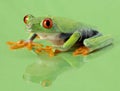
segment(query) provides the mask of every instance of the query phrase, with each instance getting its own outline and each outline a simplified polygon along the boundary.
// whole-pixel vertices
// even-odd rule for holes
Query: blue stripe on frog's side
[[[102,34],[95,30],[91,29],[92,30],[83,30],[79,32],[81,32],[81,36],[77,42],[77,43],[80,42],[78,43],[83,43],[84,40],[88,38],[102,35]],[[73,33],[61,33],[59,37],[62,39],[64,39],[66,41],[69,39],[72,34]]]

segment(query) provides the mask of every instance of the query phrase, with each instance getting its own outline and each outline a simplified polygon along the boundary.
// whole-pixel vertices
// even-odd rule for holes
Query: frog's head
[[[24,18],[24,22],[26,25],[28,31],[35,33],[57,33],[57,32],[59,29],[56,24],[53,18],[51,17],[35,17],[32,15],[26,15]]]

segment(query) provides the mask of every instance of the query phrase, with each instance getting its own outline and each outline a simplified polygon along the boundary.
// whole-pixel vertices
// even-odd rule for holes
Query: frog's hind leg
[[[77,55],[75,54],[81,54],[85,55],[98,49],[100,49],[109,45],[112,44],[113,40],[113,38],[109,35],[103,35],[100,34],[96,35],[90,38],[85,39],[83,42],[84,46],[81,47],[76,50],[73,54]]]
[[[103,35],[96,37],[92,37],[84,40],[84,42],[83,42],[86,48],[87,47],[89,50],[89,52],[92,52],[98,49],[100,49],[109,45],[112,44],[113,40],[114,39],[110,36],[112,35]]]

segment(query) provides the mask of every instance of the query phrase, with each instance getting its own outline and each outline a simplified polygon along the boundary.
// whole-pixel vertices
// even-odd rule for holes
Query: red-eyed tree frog
[[[27,41],[25,42],[32,42],[37,36],[41,39],[47,40],[51,42],[53,44],[52,47],[54,50],[65,51],[69,51],[72,47],[77,46],[78,46],[74,53],[76,54],[82,52],[80,53],[86,54],[98,49],[102,48],[108,45],[112,44],[113,40],[113,38],[109,35],[103,35],[95,29],[88,26],[80,22],[77,22],[73,20],[65,18],[59,17],[48,16],[40,17],[34,17],[34,16],[29,14],[24,17],[24,22],[26,26],[27,31],[31,33],[31,35]]]

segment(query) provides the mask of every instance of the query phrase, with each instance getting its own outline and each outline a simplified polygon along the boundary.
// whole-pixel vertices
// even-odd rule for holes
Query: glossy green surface
[[[120,11],[119,13],[120,5],[120,1],[118,0],[98,0],[58,0],[22,0],[8,0],[0,0],[0,35],[0,91],[36,91],[34,90],[41,91],[60,91],[58,90],[65,91],[74,91],[72,90],[79,91],[119,91],[120,89],[120,57],[119,59],[120,54],[119,53],[120,49],[119,44],[120,46],[120,27],[119,23],[120,19]],[[80,56],[80,62],[82,62],[82,66],[78,64],[77,68],[74,67],[74,65],[69,65],[70,63],[76,65],[76,62],[72,63],[72,62],[68,63],[61,61],[61,63],[66,65],[59,65],[63,68],[67,66],[69,70],[64,69],[60,70],[60,67],[57,74],[56,72],[57,77],[53,82],[51,86],[47,88],[43,88],[40,84],[30,83],[28,81],[28,83],[23,80],[23,75],[25,71],[26,67],[27,67],[35,62],[40,60],[38,56],[31,52],[25,49],[14,51],[10,51],[7,45],[6,46],[6,42],[10,40],[15,41],[22,39],[27,39],[28,34],[26,32],[24,27],[23,18],[25,14],[32,14],[35,16],[42,16],[47,15],[60,16],[69,18],[95,26],[98,26],[99,30],[104,34],[112,34],[114,38],[114,43],[113,45],[96,52],[89,55],[85,57]],[[49,67],[53,69],[59,66],[55,65],[53,61],[52,63]],[[49,64],[49,62],[46,63]],[[36,69],[35,70],[37,73]]]

